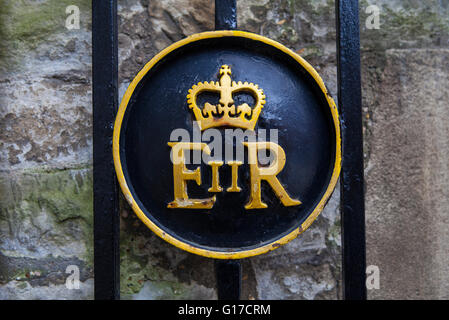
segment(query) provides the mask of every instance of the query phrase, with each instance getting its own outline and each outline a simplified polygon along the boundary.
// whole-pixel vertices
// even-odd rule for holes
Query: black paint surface
[[[358,0],[336,0],[337,31],[338,75],[338,88],[340,115],[342,120],[342,157],[341,190],[342,240],[344,291],[344,298],[348,300],[366,300],[366,287],[365,283],[366,271],[365,226],[364,191],[363,140],[361,100],[360,51]]]
[[[217,282],[217,294],[219,300],[240,300],[241,290],[242,267],[239,260],[215,260],[215,270]]]
[[[311,76],[292,58],[275,48],[256,41],[238,37],[228,37],[198,41],[173,51],[148,72],[135,91],[125,114],[120,140],[121,159],[126,180],[135,199],[148,218],[154,222],[167,233],[194,246],[216,251],[249,250],[272,242],[293,231],[309,216],[325,192],[334,169],[335,147],[335,133],[330,110],[323,94]],[[212,210],[168,209],[167,204],[174,199],[172,164],[170,160],[170,148],[168,144],[172,129],[185,128],[192,134],[193,112],[189,110],[186,99],[189,88],[201,81],[218,81],[218,70],[224,63],[231,67],[233,80],[258,84],[263,89],[266,96],[266,102],[255,128],[279,129],[279,144],[286,152],[286,165],[278,177],[291,197],[303,201],[302,205],[294,207],[284,207],[267,183],[262,182],[262,200],[269,205],[267,209],[244,210],[249,198],[249,167],[244,165],[239,168],[239,185],[243,191],[239,193],[217,193],[217,202]],[[213,196],[206,191],[211,185],[211,167],[201,164],[202,184],[199,188],[194,181],[188,181],[188,193],[190,198],[207,198]],[[224,165],[220,170],[220,183],[224,190],[231,185],[231,167]],[[198,165],[189,165],[188,169],[193,169]]]
[[[117,0],[92,1],[92,29],[93,85],[93,167],[94,219],[94,244],[95,300],[110,300],[119,299],[119,287],[120,283],[119,276],[119,233],[118,186],[112,158],[112,147],[113,125],[118,103],[118,83],[117,79],[118,71],[117,10]]]
[[[233,30],[237,28],[237,11],[236,0],[215,0],[215,30]]]

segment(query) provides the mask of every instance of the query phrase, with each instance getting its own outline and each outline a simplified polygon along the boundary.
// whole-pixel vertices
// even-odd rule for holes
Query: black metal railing
[[[118,103],[118,87],[117,0],[94,1],[92,3],[93,83],[93,145],[94,205],[94,243],[95,299],[119,299],[119,224],[118,191],[112,159],[112,139],[113,125]],[[359,26],[358,0],[336,0],[338,88],[338,103],[342,126],[342,143],[341,203],[344,299],[366,299],[365,272],[366,267],[365,254],[364,182],[363,173],[363,148],[361,102]],[[219,299],[239,299],[241,290],[241,266],[239,261],[217,260],[215,264],[218,294]],[[236,0],[216,0],[215,29],[237,29],[236,8]]]

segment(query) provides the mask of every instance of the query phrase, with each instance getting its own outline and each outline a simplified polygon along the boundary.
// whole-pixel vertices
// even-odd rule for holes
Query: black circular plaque
[[[193,35],[168,47],[147,63],[130,85],[122,100],[114,127],[114,161],[119,182],[125,197],[138,217],[153,231],[163,239],[184,250],[208,257],[228,259],[237,259],[264,253],[290,241],[310,226],[324,207],[336,184],[340,170],[341,148],[338,112],[334,103],[317,72],[301,57],[277,42],[258,35],[239,31],[216,31]],[[223,137],[216,142],[212,156],[223,156],[208,162],[203,159],[212,142],[205,133],[210,131]],[[227,146],[234,152],[243,151],[242,162],[224,156]],[[175,165],[170,156],[175,149],[185,163]],[[265,151],[270,161],[262,164],[260,151]],[[241,141],[231,135],[240,132],[248,133]],[[270,141],[270,147],[260,144],[264,141]],[[187,132],[189,141],[181,139]],[[222,153],[217,148],[220,144]]]

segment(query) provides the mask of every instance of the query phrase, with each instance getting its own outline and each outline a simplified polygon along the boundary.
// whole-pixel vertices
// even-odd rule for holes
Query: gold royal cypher
[[[231,70],[226,64],[220,68],[220,82],[201,82],[191,88],[187,97],[189,108],[192,109],[201,130],[213,127],[230,126],[253,130],[265,102],[265,96],[262,90],[252,83],[231,81]],[[291,198],[282,185],[277,177],[282,170],[286,162],[285,151],[277,144],[273,142],[242,142],[244,146],[248,148],[248,158],[250,169],[250,201],[245,205],[245,209],[260,209],[269,207],[261,200],[261,181],[265,180],[271,187],[284,206],[295,206],[300,205],[301,201]],[[185,151],[200,151],[210,156],[211,151],[206,143],[192,142],[169,142],[168,144],[172,149],[173,172],[174,182],[174,200],[167,205],[168,208],[197,209],[211,209],[215,204],[216,196],[204,199],[193,199],[188,197],[187,190],[187,180],[193,180],[201,186],[201,176],[200,167],[190,171],[185,164]],[[212,184],[208,191],[212,193],[223,192],[219,179],[219,168],[223,165],[223,161],[209,161],[208,165],[212,168]],[[203,110],[196,105],[197,95],[203,92],[215,92],[220,94],[219,105],[213,105],[206,101]],[[232,94],[242,91],[249,92],[255,97],[256,102],[254,108],[245,103],[235,107]],[[242,188],[238,187],[238,167],[242,165],[242,161],[230,161],[226,164],[232,167],[232,184],[225,190],[229,192],[240,192]],[[269,150],[274,158],[269,166],[259,167],[257,156],[260,150]],[[219,113],[221,117],[215,117]]]

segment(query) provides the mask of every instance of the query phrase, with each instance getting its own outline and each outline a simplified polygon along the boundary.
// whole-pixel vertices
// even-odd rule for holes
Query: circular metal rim
[[[160,52],[149,61],[141,70],[129,85],[123,97],[118,110],[114,126],[113,135],[113,157],[116,174],[122,191],[127,201],[140,220],[157,235],[164,240],[181,249],[195,254],[211,258],[222,259],[239,259],[259,255],[275,249],[288,242],[294,239],[308,228],[318,216],[324,208],[334,189],[338,180],[341,168],[341,142],[340,125],[338,111],[335,102],[331,97],[321,78],[314,68],[305,60],[297,54],[283,45],[271,39],[252,33],[241,31],[220,30],[200,33],[192,35],[186,38],[174,43]],[[198,247],[182,241],[162,230],[152,221],[148,218],[133,197],[127,184],[123,171],[120,158],[120,133],[123,120],[128,104],[133,93],[138,84],[148,72],[155,65],[168,54],[183,46],[196,41],[222,37],[241,37],[262,42],[276,48],[292,57],[297,62],[310,74],[319,86],[327,101],[331,112],[334,125],[336,141],[335,142],[335,159],[333,172],[325,193],[313,211],[299,227],[281,238],[257,248],[239,251],[216,251]]]

